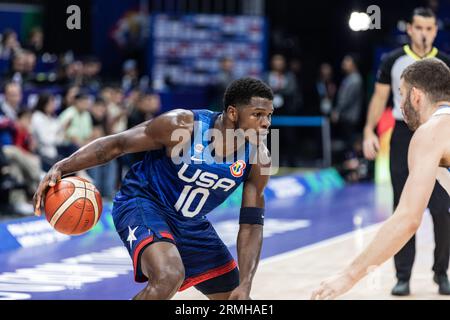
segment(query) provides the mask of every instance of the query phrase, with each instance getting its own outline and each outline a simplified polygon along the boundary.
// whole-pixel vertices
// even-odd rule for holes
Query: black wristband
[[[243,207],[245,208],[241,208],[240,213],[239,224],[257,224],[264,225],[264,208],[248,207]]]

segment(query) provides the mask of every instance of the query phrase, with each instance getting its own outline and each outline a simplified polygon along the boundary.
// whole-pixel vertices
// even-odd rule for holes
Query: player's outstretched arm
[[[48,187],[52,187],[62,176],[106,163],[118,157],[127,153],[132,153],[159,149],[165,147],[170,147],[179,141],[171,141],[171,133],[177,129],[186,129],[190,134],[193,126],[193,116],[192,112],[184,110],[173,110],[162,115],[152,120],[144,122],[141,124],[123,132],[116,134],[96,139],[78,150],[70,156],[56,163],[48,172],[41,182],[33,198],[36,215],[40,215],[41,202]]]
[[[403,190],[399,204],[393,215],[383,224],[373,240],[363,252],[344,270],[339,274],[321,283],[319,288],[313,292],[311,299],[333,299],[349,290],[370,271],[379,266],[399,251],[416,232],[421,222],[422,216],[430,197],[435,184],[439,162],[443,153],[438,141],[437,132],[418,129],[411,142],[408,155],[409,169],[409,175]]]
[[[437,179],[438,181],[441,185],[447,192],[450,196],[450,171],[446,168],[439,168],[438,171],[437,175]]]
[[[238,234],[237,243],[238,260],[240,276],[240,285],[230,294],[230,299],[250,299],[250,292],[254,275],[255,275],[259,261],[263,238],[264,201],[264,189],[270,177],[261,173],[261,166],[258,164],[254,164],[251,169],[251,172],[244,185],[240,219],[240,226]]]

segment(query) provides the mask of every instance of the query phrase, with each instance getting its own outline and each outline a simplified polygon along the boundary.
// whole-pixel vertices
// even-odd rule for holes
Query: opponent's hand
[[[56,183],[56,182],[60,180],[62,174],[60,169],[55,165],[50,169],[46,175],[42,180],[39,185],[33,197],[34,211],[35,216],[41,216],[41,209],[42,201],[45,197],[45,195],[49,187],[53,187]]]
[[[232,291],[230,295],[229,300],[251,300],[250,295],[249,297],[250,291],[248,287],[238,286]]]
[[[364,157],[369,160],[374,160],[376,157],[380,148],[379,140],[376,134],[371,130],[365,130],[364,134],[363,149]]]
[[[329,300],[334,299],[339,296],[343,294],[349,290],[353,287],[355,283],[353,279],[348,275],[343,273],[332,277],[326,280],[321,283],[318,289],[314,290],[311,296],[311,300]]]

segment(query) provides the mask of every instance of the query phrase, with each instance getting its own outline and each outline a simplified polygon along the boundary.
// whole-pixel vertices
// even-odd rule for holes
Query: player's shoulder
[[[193,130],[194,116],[190,110],[180,109],[175,109],[164,113],[151,120],[147,121],[145,125],[147,134],[152,136],[166,146],[172,146],[179,142],[175,139],[174,141],[174,134],[180,138],[187,139],[189,138]]]
[[[194,122],[194,115],[191,110],[183,109],[174,109],[162,114],[157,119],[162,123],[173,129],[182,128],[191,128]]]
[[[401,47],[390,51],[383,54],[381,58],[382,62],[386,63],[390,64],[389,63],[393,64],[397,59],[405,55],[406,55],[405,51],[403,47]]]
[[[411,143],[413,145],[418,149],[429,150],[439,147],[446,139],[446,135],[443,133],[447,126],[448,128],[448,123],[446,124],[440,119],[436,117],[429,120],[420,126],[414,133]]]
[[[436,56],[436,58],[441,60],[442,61],[448,66],[450,67],[450,55],[440,50],[439,50]]]

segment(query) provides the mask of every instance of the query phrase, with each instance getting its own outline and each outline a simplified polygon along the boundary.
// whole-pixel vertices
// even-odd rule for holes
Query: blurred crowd
[[[20,214],[32,214],[31,198],[38,183],[47,170],[55,163],[96,138],[121,132],[159,114],[161,110],[160,96],[149,87],[149,76],[141,75],[137,60],[127,60],[123,62],[120,79],[102,80],[102,62],[94,56],[75,57],[71,51],[59,56],[45,52],[43,48],[44,34],[40,28],[32,28],[27,44],[21,44],[14,30],[3,30],[0,43],[0,81],[3,94],[0,98],[0,212],[12,212]],[[334,163],[350,181],[357,181],[364,177],[361,149],[360,128],[363,116],[364,88],[357,54],[348,54],[343,58],[340,71],[335,70],[330,63],[324,63],[319,66],[313,95],[316,100],[306,107],[302,63],[298,57],[288,58],[281,54],[275,54],[271,57],[269,70],[261,77],[274,91],[275,114],[288,116],[319,115],[327,118],[331,124]],[[111,200],[125,171],[134,163],[143,158],[142,154],[133,154],[115,160],[103,166],[87,170],[80,174],[93,180],[105,199]],[[300,129],[295,127],[283,127],[281,131],[281,166],[304,166],[300,159],[299,145]],[[221,67],[216,82],[212,87],[211,110],[222,111],[222,97],[228,84],[236,78],[233,58],[225,57],[220,62]]]
[[[17,34],[11,30],[6,30],[2,33],[0,51],[0,63],[2,96],[0,100],[0,212],[27,215],[33,214],[32,199],[36,186],[47,170],[55,163],[96,138],[121,132],[159,114],[161,107],[160,96],[148,88],[146,77],[140,77],[136,61],[128,60],[123,63],[122,78],[115,81],[103,81],[100,76],[101,72],[101,63],[96,57],[90,56],[77,59],[69,52],[59,57],[42,51],[43,33],[38,27],[31,31],[28,43],[23,46],[18,40]],[[105,165],[88,170],[79,174],[93,180],[105,200],[111,200],[125,171],[135,162],[140,160],[142,156],[137,154],[120,158]],[[25,97],[25,91],[34,93]]]
[[[314,89],[305,93],[302,65],[302,61],[297,57],[288,58],[281,54],[275,54],[271,57],[269,70],[263,75],[263,79],[272,89],[274,93],[275,116],[321,116],[327,118],[331,127],[333,163],[345,177],[349,181],[355,182],[367,178],[368,172],[368,164],[364,159],[362,152],[362,141],[361,134],[364,116],[365,90],[365,85],[360,72],[360,60],[358,54],[350,53],[342,58],[340,70],[335,70],[331,63],[325,62],[319,66]],[[301,158],[301,147],[299,143],[302,132],[298,127],[288,126],[280,128],[280,166],[301,167],[307,165]],[[228,84],[236,78],[234,71],[234,63],[231,58],[227,57],[221,60],[221,67],[214,90],[215,94],[212,105],[215,110],[222,110],[221,98]],[[310,131],[306,133],[317,141],[321,138]],[[306,94],[310,95],[308,102],[304,99]]]

